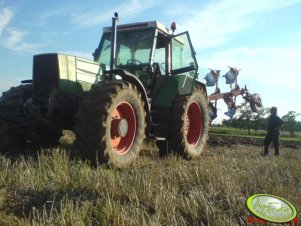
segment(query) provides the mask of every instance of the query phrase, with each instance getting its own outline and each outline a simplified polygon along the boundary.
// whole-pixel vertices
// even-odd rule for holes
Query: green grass
[[[301,208],[301,150],[284,148],[279,158],[273,157],[263,158],[259,156],[259,149],[254,146],[208,147],[201,158],[189,161],[174,157],[169,157],[163,160],[157,157],[157,151],[151,146],[146,146],[141,156],[130,169],[119,170],[106,166],[92,167],[87,163],[77,159],[69,159],[68,143],[62,147],[44,151],[37,157],[20,157],[16,162],[2,156],[0,160],[0,225],[157,225],[246,225],[246,218],[251,215],[246,208],[246,199],[253,194],[266,193],[282,197],[290,201],[297,209],[299,216]]]
[[[209,133],[214,134],[222,135],[235,136],[241,137],[258,138],[262,139],[265,137],[266,133],[266,131],[260,130],[259,131],[251,130],[251,134],[249,136],[247,129],[237,129],[229,127],[210,127]],[[291,141],[301,141],[301,136],[300,132],[295,132],[295,137],[290,137],[288,132],[286,131],[282,131],[281,133],[280,140]]]

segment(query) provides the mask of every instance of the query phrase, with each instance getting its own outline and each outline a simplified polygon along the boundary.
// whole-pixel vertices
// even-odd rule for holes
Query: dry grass
[[[200,159],[188,161],[174,157],[163,159],[158,159],[156,150],[152,150],[152,154],[143,154],[129,170],[116,170],[104,165],[93,169],[89,164],[76,159],[70,159],[68,153],[68,139],[63,147],[44,151],[37,157],[21,157],[15,161],[2,157],[0,159],[0,225],[157,225],[247,225],[246,218],[250,215],[245,204],[247,198],[253,194],[266,193],[286,198],[300,211],[301,207],[301,150],[295,149],[282,149],[282,155],[278,158],[272,156],[268,158],[259,157],[260,150],[256,146],[209,147]]]

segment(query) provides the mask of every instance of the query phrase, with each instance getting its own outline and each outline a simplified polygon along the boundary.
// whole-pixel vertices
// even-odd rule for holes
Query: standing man
[[[268,122],[268,129],[267,134],[264,140],[264,152],[260,155],[264,156],[268,156],[269,154],[269,153],[268,149],[271,143],[272,142],[273,142],[275,150],[275,156],[279,156],[279,141],[280,129],[282,128],[284,121],[277,116],[277,107],[272,107],[270,110],[270,116]]]

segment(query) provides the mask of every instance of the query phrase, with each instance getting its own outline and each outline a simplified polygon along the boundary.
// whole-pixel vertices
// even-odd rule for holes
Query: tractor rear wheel
[[[168,134],[168,143],[169,149],[173,152],[181,155],[186,158],[194,158],[200,156],[203,150],[206,143],[207,139],[209,124],[209,118],[208,113],[207,100],[201,88],[196,87],[194,91],[191,96],[178,96],[174,99],[171,111],[171,115],[169,123]]]
[[[59,141],[61,134],[61,129],[56,132],[51,132],[47,129],[40,129],[36,131],[36,128],[33,128],[24,111],[24,106],[29,99],[33,97],[32,84],[27,84],[25,85],[21,85],[17,87],[12,88],[6,92],[4,92],[0,99],[0,111],[12,120],[0,117],[0,153],[4,153],[10,155],[17,155],[22,154],[26,151],[36,150],[41,148],[47,148],[59,145]]]
[[[12,120],[16,117],[22,120],[22,119],[26,120],[23,109],[22,107],[26,100],[32,96],[32,85],[20,85],[20,86],[12,88],[6,92],[4,92],[0,99],[0,111],[4,113],[9,116],[11,116]],[[21,153],[23,152],[26,146],[26,141],[20,132],[17,122],[11,122],[6,119],[0,118],[0,153],[6,153],[10,155]]]
[[[102,163],[106,162],[110,162],[119,168],[124,168],[131,164],[138,155],[141,149],[142,144],[145,137],[145,126],[146,128],[144,105],[140,94],[135,86],[129,83],[116,81],[114,82],[104,82],[94,85],[83,99],[77,116],[77,120],[75,129],[76,139],[75,145],[77,150],[81,153],[82,157],[91,161],[95,164],[98,162]]]

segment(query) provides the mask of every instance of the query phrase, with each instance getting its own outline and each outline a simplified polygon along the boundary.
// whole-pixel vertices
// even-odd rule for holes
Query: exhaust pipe
[[[112,23],[111,40],[111,51],[110,68],[110,80],[114,79],[113,78],[113,71],[115,68],[116,54],[116,50],[117,34],[117,30],[118,14],[116,11],[114,14],[114,17],[112,17]]]

